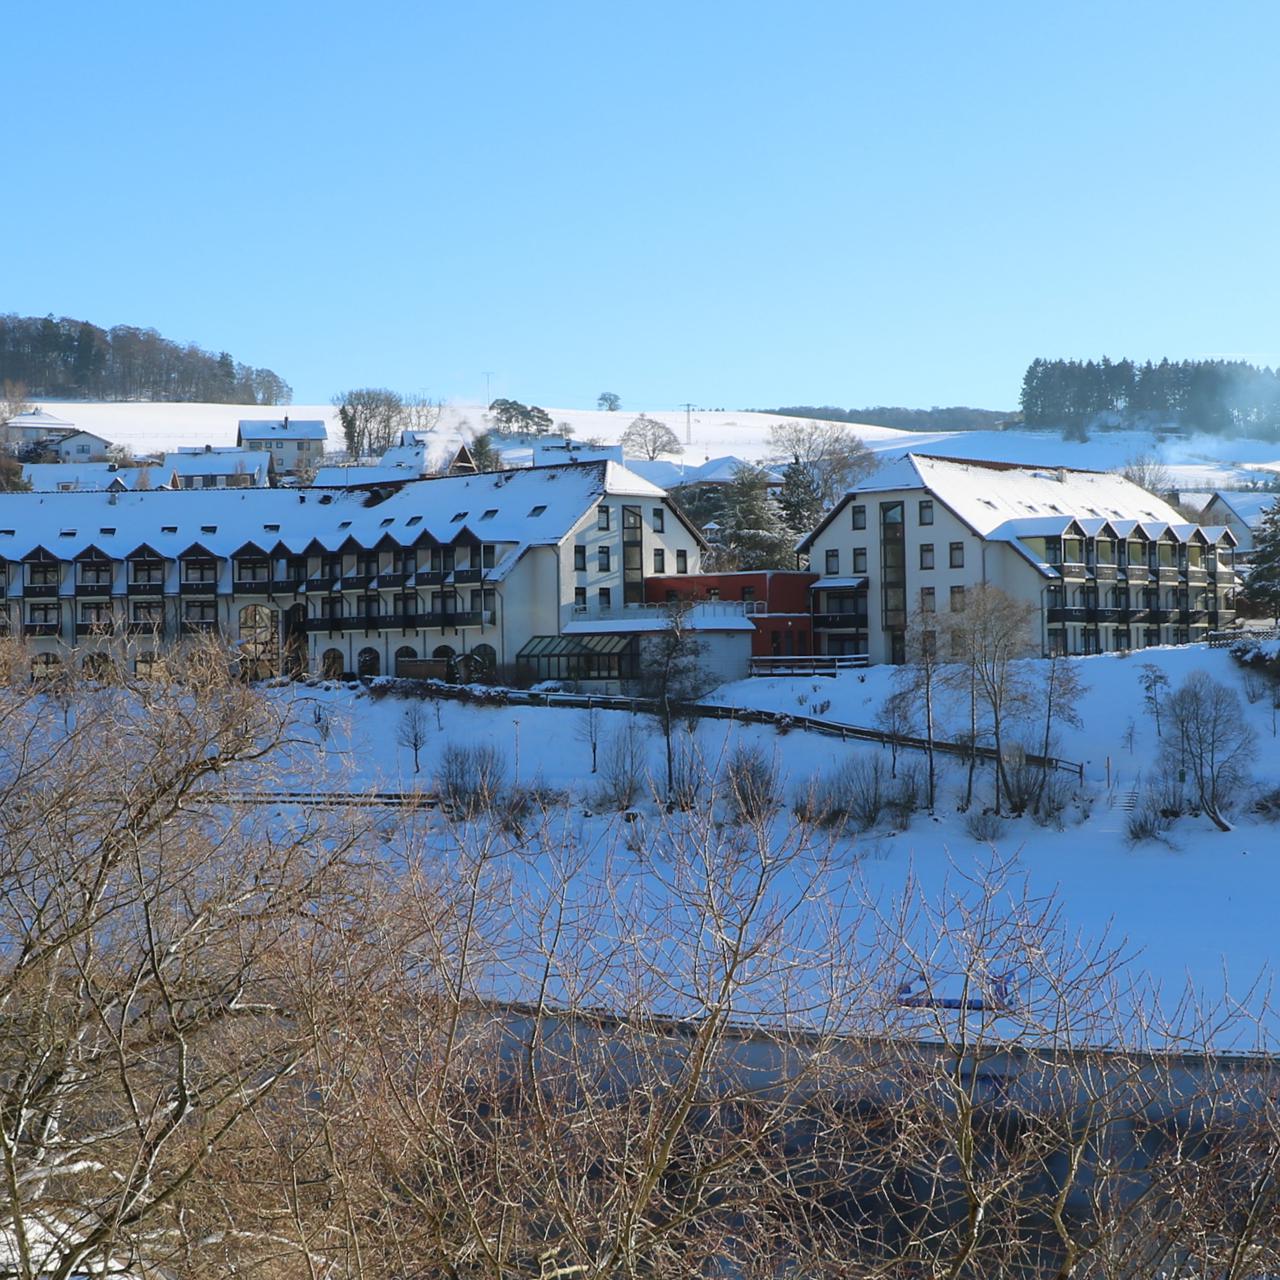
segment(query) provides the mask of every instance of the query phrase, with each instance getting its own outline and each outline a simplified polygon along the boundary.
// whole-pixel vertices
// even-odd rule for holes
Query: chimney
[[[1059,483],[1066,483],[1066,472],[1064,468],[1059,467],[1056,471],[1056,478]]]

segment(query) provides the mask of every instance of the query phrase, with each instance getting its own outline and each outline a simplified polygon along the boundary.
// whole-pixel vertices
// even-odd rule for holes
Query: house
[[[174,489],[265,487],[270,484],[274,469],[274,454],[259,450],[205,446],[165,454],[159,468],[163,483]]]
[[[38,409],[29,412],[13,416],[0,426],[0,442],[12,449],[19,449],[28,445],[71,434],[75,430],[74,423]]]
[[[1280,493],[1268,491],[1215,491],[1204,506],[1200,517],[1202,523],[1224,525],[1230,529],[1237,542],[1235,563],[1238,568],[1247,566],[1252,558],[1254,530],[1258,527],[1264,514],[1280,500]]]
[[[259,420],[239,420],[236,447],[252,450],[271,450],[273,455],[274,470],[278,473],[299,476],[310,474],[320,463],[323,458],[328,431],[323,420],[292,420],[286,415],[283,419]]]
[[[845,497],[798,546],[819,576],[812,586],[815,643],[821,653],[866,655],[871,662],[903,662],[909,624],[935,634],[928,621],[964,610],[967,590],[990,583],[1035,607],[1029,646],[1041,653],[1089,653],[1195,641],[1231,621],[1238,582],[1231,563],[1236,540],[1229,528],[1188,523],[1172,507],[1117,474],[910,454],[880,469]]]
[[[120,492],[139,487],[139,481],[145,488],[153,482],[150,467],[121,467],[109,462],[79,463],[27,463],[22,466],[22,479],[31,490],[45,492],[110,491]]]
[[[626,464],[630,469],[666,489],[689,486],[698,487],[719,487],[732,483],[742,470],[764,470],[767,488],[774,493],[783,484],[783,476],[776,471],[733,455],[724,455],[713,458],[707,458],[700,464],[654,460],[630,459]]]
[[[67,433],[48,438],[48,450],[56,455],[59,461],[66,463],[99,461],[106,459],[111,442],[93,433],[83,430],[73,430]]]
[[[646,580],[646,598],[655,603],[668,603],[676,601],[740,602],[754,629],[750,656],[762,658],[807,656],[813,653],[810,589],[819,576],[810,572],[782,570],[761,570],[718,573],[680,573],[678,565],[667,567],[664,559],[663,569],[674,569],[675,573],[656,574]]]
[[[403,443],[386,450],[377,464],[347,464],[321,467],[316,470],[312,483],[317,486],[350,486],[391,483],[420,478],[426,474],[428,463],[427,445],[423,443]]]
[[[617,684],[640,674],[644,636],[663,624],[660,612],[645,604],[645,581],[654,563],[684,562],[693,573],[700,569],[701,538],[662,491],[614,463],[585,463],[488,474],[425,478],[360,488],[217,488],[188,491],[20,493],[0,495],[0,623],[33,646],[35,673],[55,673],[64,662],[124,661],[146,672],[165,646],[208,632],[225,638],[254,673],[388,674],[426,660],[451,661],[467,676],[522,673],[535,679],[552,665],[548,651],[568,636],[562,677]],[[708,633],[735,637],[745,657],[752,628],[739,603]]]

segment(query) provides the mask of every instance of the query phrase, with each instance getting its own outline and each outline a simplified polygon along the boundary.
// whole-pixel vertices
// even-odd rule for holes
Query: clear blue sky
[[[1022,370],[1033,355],[1191,356],[1229,353],[1277,361],[1277,60],[1280,7],[1272,3],[812,3],[692,2],[250,3],[63,3],[7,6],[1,310],[143,325],[279,371],[302,403],[365,382],[459,399],[479,399],[491,370],[493,393],[559,407],[589,406],[603,388],[618,392],[626,409],[795,403],[1014,406]]]

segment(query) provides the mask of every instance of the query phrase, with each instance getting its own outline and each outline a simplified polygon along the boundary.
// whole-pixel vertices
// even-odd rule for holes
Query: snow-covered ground
[[[1182,992],[1188,983],[1214,997],[1225,990],[1256,999],[1280,960],[1274,917],[1280,894],[1280,828],[1241,809],[1232,832],[1220,832],[1205,818],[1182,818],[1163,841],[1132,845],[1126,835],[1126,798],[1157,779],[1159,742],[1139,682],[1141,666],[1154,663],[1175,687],[1199,669],[1237,690],[1259,746],[1255,772],[1260,786],[1276,787],[1276,726],[1269,696],[1250,703],[1243,673],[1226,652],[1197,646],[1074,659],[1087,689],[1080,702],[1081,725],[1058,733],[1053,749],[1062,757],[1083,762],[1085,782],[1058,829],[1023,818],[1006,822],[993,843],[1016,879],[1024,876],[1032,894],[1058,896],[1068,931],[1089,939],[1125,940],[1136,951],[1135,968],[1168,992]],[[584,840],[606,841],[619,827],[616,814],[598,811],[582,710],[470,706],[430,700],[420,775],[413,772],[411,752],[396,740],[407,701],[338,687],[283,688],[278,696],[299,699],[299,719],[317,744],[299,760],[298,782],[311,788],[431,788],[445,744],[489,743],[501,752],[507,778],[564,792]],[[885,818],[875,829],[842,838],[842,861],[863,896],[891,900],[914,878],[922,895],[935,898],[992,858],[992,842],[975,839],[957,807],[964,780],[961,764],[944,765],[937,815],[916,814],[902,830]],[[714,776],[737,745],[756,745],[775,763],[787,802],[850,759],[890,761],[885,748],[804,733],[702,720],[694,735],[701,759]],[[830,678],[749,680],[722,687],[714,697],[721,702],[872,726],[883,723],[880,708],[892,688],[892,668],[874,668]],[[649,770],[660,779],[664,770],[662,741],[652,721],[641,718]],[[601,739],[605,743],[634,720],[625,712],[601,712]],[[944,706],[938,736],[956,735],[966,719],[963,706]],[[978,783],[980,797],[989,799],[991,781],[984,769]],[[789,807],[777,819],[782,834],[795,824]],[[1042,663],[1027,666],[1032,680],[1042,677]],[[327,732],[319,742],[317,715]]]
[[[1205,436],[1158,439],[1139,431],[1098,432],[1086,443],[1064,441],[1054,434],[1021,431],[915,432],[857,423],[849,427],[878,455],[887,459],[912,451],[1038,465],[1059,465],[1102,470],[1117,469],[1139,454],[1155,454],[1169,467],[1179,488],[1208,490],[1246,485],[1267,479],[1267,469],[1280,470],[1280,446],[1273,442]],[[114,442],[126,444],[139,454],[169,451],[185,446],[234,444],[238,419],[289,416],[300,419],[322,419],[328,424],[330,449],[341,448],[341,433],[333,405],[293,405],[281,407],[198,404],[40,402],[44,407]],[[758,462],[770,456],[769,429],[788,419],[758,412],[700,411],[644,411],[670,426],[685,446],[684,460],[697,463],[727,454]],[[570,424],[576,438],[616,443],[639,410],[616,411],[547,409],[554,422]],[[435,452],[441,456],[485,426],[483,405],[451,404],[444,409]]]

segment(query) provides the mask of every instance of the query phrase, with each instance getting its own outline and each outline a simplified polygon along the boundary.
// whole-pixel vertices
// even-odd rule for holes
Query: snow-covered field
[[[1065,811],[1061,827],[1037,825],[1030,817],[1007,821],[993,842],[975,839],[957,808],[965,776],[958,761],[944,765],[937,816],[917,813],[903,829],[886,819],[870,830],[840,838],[840,862],[863,895],[888,901],[915,879],[923,896],[938,898],[997,854],[1034,895],[1057,895],[1068,931],[1088,940],[1127,941],[1137,970],[1168,992],[1182,993],[1189,984],[1213,997],[1225,991],[1257,1001],[1280,960],[1274,917],[1280,894],[1280,827],[1248,813],[1243,801],[1232,832],[1220,832],[1206,818],[1182,818],[1162,841],[1132,845],[1126,835],[1126,798],[1157,779],[1159,743],[1138,682],[1142,664],[1154,663],[1175,687],[1199,669],[1234,688],[1259,742],[1255,773],[1260,786],[1277,786],[1276,730],[1270,698],[1249,702],[1241,669],[1221,650],[1187,647],[1075,659],[1087,689],[1080,703],[1081,726],[1062,730],[1053,748],[1060,756],[1085,763],[1085,785]],[[299,699],[300,722],[315,729],[317,707],[328,736],[300,761],[299,780],[309,787],[431,788],[445,744],[489,743],[501,752],[507,778],[563,791],[582,840],[606,844],[619,828],[617,816],[597,804],[582,710],[475,706],[428,701],[427,739],[418,776],[396,732],[409,701],[336,687],[293,687],[278,696]],[[776,764],[782,794],[788,802],[849,758],[890,762],[886,748],[807,734],[703,720],[696,729],[696,745],[709,774],[719,773],[736,745],[755,744]],[[892,668],[873,668],[832,678],[750,680],[722,687],[714,697],[724,703],[875,726],[892,684]],[[649,769],[655,778],[663,774],[663,743],[652,721],[643,721]],[[625,712],[602,712],[602,741],[624,730],[632,718]],[[944,707],[938,736],[957,734],[965,719],[963,707]],[[778,818],[780,838],[795,825],[789,807]],[[989,801],[991,780],[986,770],[979,775],[979,796]],[[1041,664],[1028,664],[1035,679]]]
[[[1205,436],[1156,440],[1146,432],[1098,432],[1086,443],[1064,441],[1053,434],[1020,431],[914,432],[864,424],[851,427],[875,453],[887,459],[912,450],[960,457],[1105,470],[1119,468],[1136,455],[1154,453],[1170,468],[1179,488],[1202,489],[1247,485],[1265,478],[1266,469],[1280,469],[1280,446],[1273,442]],[[42,406],[80,426],[143,454],[189,446],[234,444],[238,419],[288,416],[301,419],[322,419],[327,422],[331,449],[342,447],[335,407],[327,404],[280,407],[198,404],[66,403],[47,401]],[[698,410],[687,417],[683,411],[645,411],[670,426],[685,445],[684,460],[697,463],[727,454],[758,462],[770,455],[769,429],[787,419],[763,413]],[[639,410],[606,411],[548,409],[555,423],[569,423],[576,437],[615,443]],[[442,416],[436,450],[441,457],[485,425],[483,405],[450,404]]]

